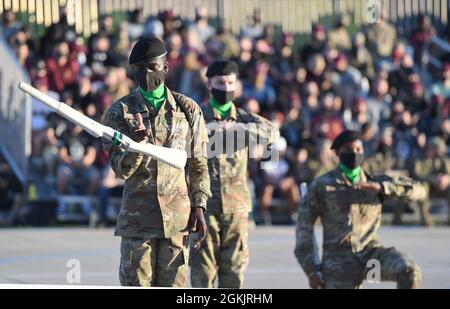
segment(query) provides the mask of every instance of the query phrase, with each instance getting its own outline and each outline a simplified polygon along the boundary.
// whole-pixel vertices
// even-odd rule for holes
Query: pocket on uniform
[[[130,254],[130,270],[135,271],[139,269],[151,269],[151,263],[150,248],[148,245],[144,244],[144,245],[131,251]]]

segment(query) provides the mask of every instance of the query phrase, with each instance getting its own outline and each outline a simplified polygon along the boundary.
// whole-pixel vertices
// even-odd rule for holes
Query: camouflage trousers
[[[327,289],[351,289],[360,288],[365,278],[373,280],[377,277],[372,275],[376,273],[375,265],[379,265],[379,276],[380,281],[393,281],[397,283],[397,289],[419,288],[421,281],[421,270],[409,255],[398,251],[394,248],[372,247],[359,254],[354,254],[351,249],[325,252],[323,260],[322,267],[323,278]]]
[[[191,251],[190,263],[191,269],[191,283],[193,287],[212,288],[217,277],[218,277],[218,288],[240,288],[243,286],[244,272],[247,267],[249,259],[248,242],[248,212],[241,212],[232,214],[213,214],[207,213],[206,217],[208,228],[208,233],[206,238],[199,250],[193,249]]]
[[[188,236],[179,233],[177,236],[168,239],[160,238],[155,238],[150,240],[146,240],[138,238],[132,238],[122,237],[121,244],[121,257],[119,273],[120,282],[122,286],[162,287],[184,287],[186,283],[188,267],[189,249],[189,245]]]

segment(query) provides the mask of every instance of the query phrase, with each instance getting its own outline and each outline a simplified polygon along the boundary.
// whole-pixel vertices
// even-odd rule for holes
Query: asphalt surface
[[[79,266],[80,270],[80,280],[82,285],[98,285],[115,286],[119,285],[118,276],[119,252],[120,239],[113,236],[113,229],[61,228],[32,228],[28,229],[0,229],[0,284],[68,284],[67,277],[73,278],[70,271]],[[251,230],[249,235],[250,263],[246,272],[245,287],[250,288],[308,288],[307,281],[293,254],[294,240],[294,227],[257,227]],[[431,229],[416,227],[397,227],[383,226],[380,231],[380,238],[384,245],[393,246],[410,254],[422,268],[423,276],[423,288],[450,288],[450,228],[436,227]],[[363,288],[395,288],[395,283],[384,283],[372,284],[366,283]]]

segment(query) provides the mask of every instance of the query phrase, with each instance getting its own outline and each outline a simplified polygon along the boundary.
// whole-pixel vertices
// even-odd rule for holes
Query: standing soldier
[[[208,154],[208,162],[211,184],[212,198],[208,200],[208,211],[206,218],[208,233],[199,250],[192,251],[190,263],[191,267],[191,282],[193,287],[213,287],[216,278],[218,277],[218,286],[222,288],[240,288],[243,284],[244,272],[248,264],[249,256],[247,241],[248,231],[248,214],[251,209],[251,201],[247,181],[247,167],[249,152],[249,143],[245,143],[240,147],[227,149],[221,154]],[[207,126],[211,129],[209,142],[212,143],[214,137],[221,136],[225,133],[225,138],[229,138],[227,131],[237,127],[248,129],[252,125],[258,125],[258,137],[272,144],[272,127],[267,120],[257,115],[251,114],[235,106],[233,102],[237,80],[238,66],[233,61],[215,61],[209,66],[206,75],[208,79],[208,88],[211,92],[212,97],[202,108]],[[219,138],[219,142],[215,143],[214,147],[209,143],[208,152],[230,142]],[[250,138],[254,138],[257,133],[250,130]]]
[[[393,197],[412,200],[422,200],[425,196],[425,189],[417,183],[407,178],[391,178],[385,175],[373,177],[365,172],[361,167],[364,156],[363,145],[359,133],[352,131],[344,131],[334,141],[332,146],[340,160],[338,167],[313,181],[300,208],[298,224],[296,234],[296,243],[295,254],[305,273],[308,277],[311,288],[358,288],[373,265],[367,262],[375,260],[379,262],[379,269],[380,279],[384,281],[397,281],[397,288],[418,288],[421,280],[421,273],[420,269],[410,256],[395,249],[382,247],[378,240],[377,233],[380,226],[382,202],[384,198]],[[314,242],[313,226],[319,216],[323,226],[323,255],[321,263],[316,260],[318,255]]]
[[[206,148],[207,134],[201,110],[195,102],[186,96],[171,91],[163,83],[168,70],[165,45],[158,38],[148,37],[138,41],[131,52],[129,59],[138,88],[112,105],[106,113],[105,124],[141,143],[148,143],[178,149],[187,149],[190,186],[190,193],[188,191],[185,172],[143,155],[125,151],[113,143],[104,141],[104,148],[108,153],[111,167],[119,177],[125,179],[125,185],[121,209],[118,216],[115,235],[122,237],[121,245],[120,280],[122,286],[150,286],[181,287],[185,286],[187,275],[189,248],[188,233],[198,231],[200,236],[196,244],[197,248],[206,235],[206,225],[204,217],[207,200],[211,193],[208,173]]]

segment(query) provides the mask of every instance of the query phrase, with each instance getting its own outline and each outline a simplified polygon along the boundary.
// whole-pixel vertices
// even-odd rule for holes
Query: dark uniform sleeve
[[[113,170],[119,178],[126,179],[130,177],[137,169],[142,161],[143,155],[141,154],[124,151],[119,147],[113,144],[109,140],[103,139],[102,141],[104,150],[108,153],[110,164]],[[122,114],[123,114],[122,107],[120,102],[116,102],[110,107],[105,116],[104,125],[108,126],[126,135],[128,134],[128,130]]]
[[[196,106],[193,113],[193,131],[190,140],[190,153],[188,153],[188,164],[190,172],[189,178],[190,180],[190,193],[193,201],[192,206],[195,207],[201,207],[206,210],[207,199],[212,196],[210,189],[210,182],[207,157],[207,147],[208,137],[204,119],[201,109],[197,106]]]
[[[314,242],[314,224],[318,217],[321,215],[323,207],[323,202],[320,196],[320,188],[316,180],[311,184],[305,199],[303,197],[299,210],[298,221],[296,231],[296,244],[294,253],[298,261],[305,273],[308,277],[317,271],[316,258],[318,255],[318,248],[315,247]]]

